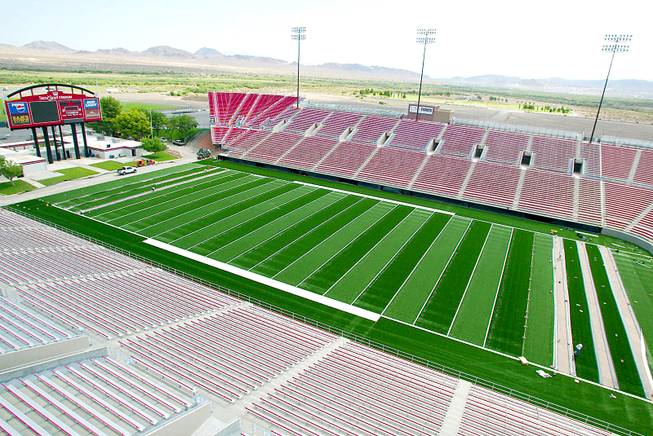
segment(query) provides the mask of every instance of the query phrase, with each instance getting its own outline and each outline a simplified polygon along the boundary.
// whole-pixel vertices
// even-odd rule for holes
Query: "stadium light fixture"
[[[423,75],[425,62],[425,58],[427,45],[433,44],[435,42],[436,28],[418,28],[417,33],[416,42],[423,45],[423,51],[422,62],[418,94],[418,98],[416,116],[416,122],[420,121],[419,120],[420,109],[421,99],[421,95],[423,80]]]
[[[291,27],[291,39],[297,41],[297,81],[296,90],[297,98],[296,107],[299,108],[299,100],[300,78],[300,61],[301,45],[301,41],[306,39],[306,27],[303,26]]]
[[[597,112],[591,133],[589,142],[592,143],[594,138],[596,128],[603,102],[611,70],[616,53],[625,53],[629,51],[629,45],[632,38],[632,34],[606,34],[604,37],[604,45],[601,47],[603,52],[611,53],[611,58],[600,100]]]

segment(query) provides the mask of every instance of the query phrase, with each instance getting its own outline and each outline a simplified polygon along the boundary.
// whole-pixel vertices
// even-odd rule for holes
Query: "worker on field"
[[[575,358],[579,356],[583,348],[583,345],[581,344],[577,344],[575,347],[574,354]]]

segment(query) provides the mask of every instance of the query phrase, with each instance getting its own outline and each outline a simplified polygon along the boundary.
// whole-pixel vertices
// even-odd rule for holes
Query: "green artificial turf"
[[[524,345],[524,356],[530,361],[549,367],[553,362],[553,356],[555,317],[555,313],[553,289],[553,239],[547,235],[535,234],[533,244],[533,259],[531,271],[531,284],[528,315]]]
[[[512,233],[511,229],[503,226],[493,226],[489,233],[487,241],[479,257],[478,263],[466,290],[458,312],[450,329],[450,334],[457,338],[482,346],[484,342],[488,329],[507,256]]]
[[[533,233],[521,230],[514,230],[503,276],[495,304],[491,322],[486,341],[486,345],[491,348],[515,356],[521,356],[523,352],[523,346],[526,323],[526,314],[529,294],[531,266],[533,246]]]
[[[22,180],[19,179],[12,182],[4,182],[0,183],[0,195],[10,195],[17,194],[30,191],[37,189],[33,185]]]
[[[427,329],[446,334],[448,332],[458,307],[488,235],[491,225],[485,222],[474,221],[471,225],[460,245],[437,285],[430,299],[427,303],[419,317],[416,324]]]
[[[594,346],[587,299],[585,294],[583,278],[580,263],[577,245],[575,241],[568,240],[564,240],[565,263],[566,267],[571,323],[571,328],[574,347],[579,344],[583,344],[583,349],[575,359],[576,372],[578,376],[595,382],[599,382],[598,369]]]
[[[406,281],[393,300],[384,311],[383,315],[412,324],[415,322],[421,310],[438,281],[445,268],[452,257],[457,247],[471,223],[468,218],[452,217],[434,241],[422,260]]]
[[[643,389],[627,334],[611,287],[599,248],[592,244],[586,244],[586,249],[602,317],[603,324],[620,390],[641,396],[645,395]]]
[[[39,183],[48,186],[67,181],[81,178],[96,174],[97,172],[90,170],[86,168],[78,167],[74,167],[70,168],[57,170],[55,171],[58,173],[62,175],[40,180],[39,179]]]
[[[506,387],[505,393],[515,396],[519,390],[535,397],[523,399],[550,407],[568,407],[575,411],[588,414],[596,420],[606,421],[642,433],[648,433],[653,427],[653,406],[645,401],[618,394],[612,399],[609,390],[587,383],[575,384],[573,379],[559,375],[546,380],[537,376],[532,367],[522,366],[516,361],[484,350],[479,349],[384,318],[374,323],[242,278],[143,243],[141,237],[48,205],[44,202],[35,200],[12,206],[21,211],[87,235],[119,248],[161,263],[167,267],[176,269],[196,278],[237,290],[243,294],[291,311],[297,315],[324,322],[333,328],[342,329],[344,334],[356,334],[360,341],[370,339],[384,346],[415,355],[446,367],[440,369],[475,382],[477,377]],[[465,371],[461,375],[455,371]]]

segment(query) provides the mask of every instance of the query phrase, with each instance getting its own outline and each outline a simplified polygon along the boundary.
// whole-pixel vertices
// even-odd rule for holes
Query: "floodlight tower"
[[[417,28],[417,36],[416,40],[418,44],[423,44],[423,53],[421,70],[419,86],[417,107],[416,116],[416,123],[419,119],[419,114],[421,99],[421,95],[423,79],[423,75],[425,62],[425,58],[427,45],[429,45],[435,42],[436,28]]]
[[[600,100],[597,112],[590,137],[590,144],[593,141],[597,124],[602,106],[611,70],[616,53],[624,53],[629,51],[629,45],[632,38],[632,34],[606,34],[604,37],[604,44],[602,48],[603,52],[611,53],[611,58]]]
[[[300,53],[301,41],[306,39],[306,27],[303,26],[299,27],[291,27],[291,39],[297,41],[297,104],[297,108],[299,108],[299,98],[300,76]]]

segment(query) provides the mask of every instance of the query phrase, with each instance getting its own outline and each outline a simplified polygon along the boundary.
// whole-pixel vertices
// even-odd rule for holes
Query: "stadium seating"
[[[377,152],[360,171],[357,177],[362,180],[366,180],[383,183],[398,187],[407,187],[426,157],[423,153],[399,149],[392,147],[380,147]]]
[[[418,150],[425,150],[428,144],[435,139],[439,137],[445,125],[440,123],[417,122],[413,120],[401,120],[394,130],[394,134],[391,139],[388,145]]]
[[[244,308],[236,308],[173,328],[167,328],[154,334],[147,334],[134,339],[123,340],[122,344],[133,353],[134,360],[143,366],[167,379],[198,387],[227,402],[233,402],[260,386],[334,339],[332,335],[251,306]]]
[[[490,129],[485,143],[487,147],[484,158],[489,161],[517,165],[520,161],[522,153],[527,149],[529,141],[529,136],[525,134],[492,130]]]
[[[313,168],[336,144],[336,140],[317,137],[308,137],[302,141],[288,153],[278,161],[279,164],[295,168]]]
[[[526,172],[519,202],[519,209],[523,211],[535,214],[543,214],[550,216],[568,220],[573,220],[574,201],[574,179],[566,175],[553,172],[531,169]],[[546,190],[541,188],[546,186]]]
[[[209,111],[212,122],[212,131],[222,127],[259,127],[269,120],[275,119],[283,112],[297,102],[296,97],[284,97],[276,95],[232,93],[218,92],[209,92]],[[220,137],[220,132],[213,133],[216,138]]]
[[[445,130],[442,144],[440,148],[441,153],[454,156],[469,157],[476,145],[480,144],[485,133],[483,129],[475,127],[459,125],[448,125]]]
[[[534,167],[539,169],[566,173],[570,172],[571,159],[576,158],[576,141],[551,137],[533,136],[531,150],[534,157]]]
[[[601,174],[601,167],[600,146],[596,144],[591,144],[583,142],[580,147],[580,157],[584,163],[584,167],[583,172],[585,176],[594,177],[598,178]]]
[[[605,182],[605,210],[606,224],[614,228],[620,229],[624,229],[631,223],[653,203],[653,191],[642,187],[625,185],[609,182]]]
[[[394,118],[370,115],[368,115],[360,122],[354,135],[352,137],[350,141],[362,143],[376,143],[383,133],[392,131],[398,120]]]
[[[653,186],[653,150],[642,150],[640,159],[637,168],[634,179],[634,181],[638,183],[645,184]]]
[[[438,155],[432,155],[427,158],[427,162],[418,175],[412,187],[414,190],[437,195],[442,195],[450,197],[456,197],[459,192],[471,166],[471,161],[454,157]]]
[[[578,218],[579,221],[598,226],[602,226],[602,209],[601,186],[601,181],[584,178],[579,179]]]
[[[602,174],[604,178],[628,180],[637,152],[637,149],[625,147],[603,144],[601,147],[602,158],[601,162],[602,166]]]
[[[17,288],[19,294],[31,307],[64,324],[84,329],[101,337],[112,338],[160,326],[169,322],[223,307],[234,300],[203,287],[179,279],[174,275],[153,269],[144,269],[124,273],[55,281],[22,285]]]
[[[76,335],[65,328],[25,307],[6,298],[0,296],[0,330],[2,330],[2,334],[0,334],[0,354],[24,349],[72,338]]]
[[[196,405],[190,394],[186,393],[131,367],[110,358],[98,358],[60,366],[6,382],[0,386],[0,408],[2,412],[2,430],[8,434],[130,434],[147,432],[179,416]]]
[[[495,205],[503,207],[508,207],[512,206],[521,172],[517,167],[497,164],[492,164],[485,162],[477,162],[464,192],[464,198],[474,200],[484,204]]]
[[[360,121],[363,116],[359,114],[344,112],[333,112],[329,118],[325,120],[324,125],[317,133],[317,135],[329,138],[338,139],[348,128],[352,128]]]
[[[302,136],[290,133],[278,133],[266,137],[254,147],[249,150],[247,157],[254,160],[273,163],[286,153],[300,141],[304,138]]]
[[[317,172],[347,177],[352,177],[360,167],[376,150],[376,146],[372,145],[353,142],[340,142],[333,150],[318,166],[316,169]]]
[[[290,121],[288,125],[286,126],[285,131],[303,134],[311,127],[317,124],[324,122],[332,113],[328,111],[313,109],[303,109],[296,114]]]

